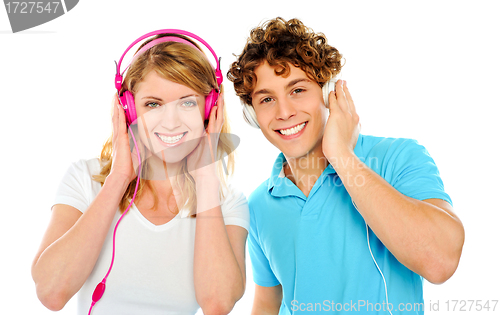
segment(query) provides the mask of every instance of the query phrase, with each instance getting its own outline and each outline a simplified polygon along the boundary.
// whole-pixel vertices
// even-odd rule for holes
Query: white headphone
[[[252,105],[247,104],[243,102],[242,101],[243,109],[243,116],[245,121],[251,126],[255,128],[260,129],[260,127],[257,121],[257,119],[255,111]],[[335,91],[335,85],[338,77],[334,77],[334,78],[325,83],[322,88],[323,97],[325,105],[328,109],[329,105],[329,94],[331,91]]]

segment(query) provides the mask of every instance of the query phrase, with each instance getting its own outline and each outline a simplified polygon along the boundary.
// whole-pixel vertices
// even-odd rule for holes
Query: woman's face
[[[195,149],[203,136],[204,130],[203,118],[205,109],[205,96],[200,94],[188,87],[168,80],[158,75],[156,71],[150,71],[137,86],[134,96],[140,140],[152,154],[169,164],[179,162]]]

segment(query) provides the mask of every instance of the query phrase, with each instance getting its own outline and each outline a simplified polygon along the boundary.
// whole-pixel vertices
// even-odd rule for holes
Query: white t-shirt
[[[194,314],[199,308],[195,295],[193,272],[193,264],[196,218],[185,217],[186,213],[182,211],[168,223],[157,226],[146,219],[133,204],[118,226],[116,237],[115,261],[107,280],[104,294],[91,311],[93,315],[118,315]],[[70,166],[61,183],[57,192],[54,204],[64,204],[72,206],[83,213],[97,195],[102,186],[90,177],[101,172],[98,159],[77,161]],[[101,282],[108,270],[111,262],[113,230],[121,214],[118,210],[108,233],[99,257],[93,270],[85,283],[77,294],[77,315],[87,315],[90,307],[93,292],[97,284]],[[246,197],[230,185],[225,192],[225,199],[221,207],[226,225],[237,225],[249,230],[249,212]]]

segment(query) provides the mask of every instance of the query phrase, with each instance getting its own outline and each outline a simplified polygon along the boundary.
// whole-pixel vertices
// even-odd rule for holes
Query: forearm
[[[198,210],[197,215],[194,260],[194,281],[197,300],[205,313],[225,314],[229,312],[244,293],[245,281],[243,274],[232,248],[224,222],[219,200],[219,182],[217,178],[201,181],[197,179],[197,196]]]
[[[381,241],[402,264],[432,282],[443,282],[451,276],[456,268],[461,254],[464,236],[463,227],[459,219],[441,208],[426,202],[407,197],[399,192],[382,178],[363,163],[353,154],[345,154],[341,160],[345,162],[350,160],[354,163],[337,163],[334,167],[355,204],[366,222]]]
[[[273,287],[263,287],[256,284],[255,289],[254,299],[252,308],[251,315],[274,315],[279,314],[283,296],[282,293],[282,286],[278,285]]]
[[[96,262],[120,201],[126,188],[126,183],[122,180],[109,175],[96,198],[89,207],[69,230],[47,247],[33,264],[32,273],[37,289],[37,293],[41,300],[46,299],[52,299],[51,305],[55,303],[61,307],[79,290],[91,272]]]

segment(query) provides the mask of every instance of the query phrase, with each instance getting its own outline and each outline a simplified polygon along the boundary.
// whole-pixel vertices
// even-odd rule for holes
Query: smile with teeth
[[[297,133],[303,129],[306,123],[305,122],[292,128],[286,129],[280,129],[279,132],[284,135],[292,135]]]
[[[173,144],[179,141],[187,132],[185,132],[176,136],[172,137],[165,136],[158,133],[155,133],[162,142],[169,144]]]

